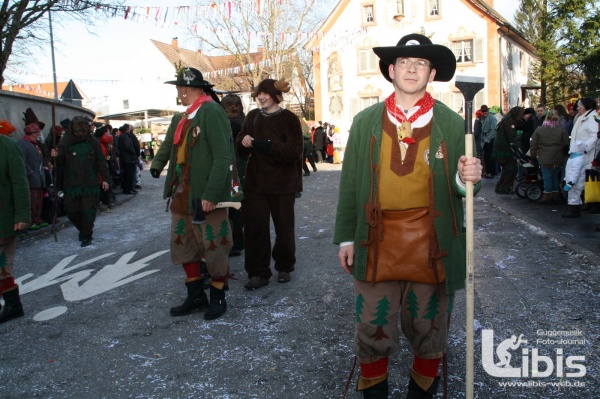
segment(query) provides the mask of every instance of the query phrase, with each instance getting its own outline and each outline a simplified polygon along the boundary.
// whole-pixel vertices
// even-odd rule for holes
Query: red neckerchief
[[[398,108],[395,102],[395,93],[393,93],[385,100],[385,104],[388,112],[395,117],[398,122],[402,123],[406,121],[412,123],[417,120],[420,116],[424,115],[432,109],[435,101],[431,95],[426,91],[425,94],[413,107],[419,106],[419,109],[409,118],[407,118],[403,111]],[[407,144],[411,144],[416,141],[411,137],[406,137],[401,140]]]
[[[213,101],[211,97],[204,92],[199,98],[195,100],[193,104],[187,108],[178,124],[176,128],[174,139],[174,145],[178,145],[180,140],[183,127],[189,115],[194,112],[204,103],[209,101]]]

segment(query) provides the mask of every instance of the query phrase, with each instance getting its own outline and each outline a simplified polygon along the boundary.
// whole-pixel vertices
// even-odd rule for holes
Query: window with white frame
[[[370,106],[375,104],[379,102],[379,97],[375,96],[370,96],[372,97],[361,97],[360,100],[360,110],[364,110]]]
[[[404,0],[396,0],[396,15],[404,15]]]
[[[439,17],[440,15],[440,0],[427,0],[427,17],[431,18],[432,17]]]
[[[378,58],[375,54],[371,48],[367,49],[362,49],[358,50],[358,73],[360,74],[379,73],[378,64]]]
[[[451,108],[455,111],[460,114],[464,114],[465,110],[464,109],[464,97],[462,93],[458,92],[453,92],[452,95],[452,104]]]
[[[363,20],[362,18],[363,25],[374,25],[375,23],[375,19],[374,4],[365,4],[362,9],[363,13]]]
[[[452,42],[452,50],[455,55],[457,63],[473,62],[473,40],[459,40]]]
[[[507,68],[508,70],[512,70],[513,68],[513,47],[512,43],[507,43]]]
[[[351,99],[351,103],[350,110],[351,117],[353,117],[361,111],[380,101],[378,96],[366,95],[367,96],[356,97]]]

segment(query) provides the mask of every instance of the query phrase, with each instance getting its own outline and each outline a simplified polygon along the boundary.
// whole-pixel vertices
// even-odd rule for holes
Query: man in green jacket
[[[4,120],[0,122],[0,294],[5,302],[5,306],[0,308],[0,324],[24,315],[23,309],[20,299],[18,285],[14,282],[13,266],[16,249],[16,235],[19,230],[24,230],[31,222],[30,197],[29,186],[21,148],[16,142],[7,136],[14,132],[14,128],[8,121]]]
[[[344,157],[334,235],[334,243],[340,244],[339,257],[342,268],[354,277],[356,305],[356,348],[361,370],[357,388],[365,398],[388,398],[388,356],[398,351],[398,319],[414,353],[407,398],[433,398],[437,392],[439,363],[445,351],[449,321],[455,291],[464,288],[466,242],[463,230],[463,211],[462,198],[465,194],[467,180],[477,184],[481,179],[482,168],[479,158],[465,156],[464,119],[431,96],[425,89],[431,81],[451,81],[457,66],[452,50],[440,45],[434,45],[425,35],[411,34],[403,37],[394,47],[377,47],[373,50],[380,58],[380,69],[384,77],[394,85],[394,91],[387,99],[360,112],[354,119]]]
[[[230,122],[216,95],[212,89],[213,85],[203,79],[201,72],[194,68],[187,67],[178,69],[177,80],[165,83],[176,85],[177,93],[183,105],[188,107],[186,112],[174,116],[168,130],[164,141],[155,155],[150,171],[156,179],[169,162],[164,191],[164,198],[169,198],[172,217],[170,246],[172,262],[183,266],[186,276],[187,297],[182,305],[170,309],[171,316],[186,315],[196,310],[205,311],[204,318],[210,320],[220,317],[226,310],[225,291],[229,274],[229,256],[232,246],[232,233],[227,209],[217,207],[220,202],[241,201],[243,197],[237,176]],[[210,304],[203,288],[200,264],[204,258],[211,278],[210,289]],[[204,216],[205,220],[194,219],[194,214]]]

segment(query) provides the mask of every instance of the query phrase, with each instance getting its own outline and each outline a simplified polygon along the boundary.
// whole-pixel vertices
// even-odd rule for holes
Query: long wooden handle
[[[241,203],[239,202],[219,202],[218,204],[217,202],[216,208],[234,208],[238,211],[241,207]]]
[[[466,185],[466,399],[473,399],[474,369],[474,269],[473,246],[473,182],[467,180]],[[465,134],[465,155],[470,159],[473,155],[473,134]]]

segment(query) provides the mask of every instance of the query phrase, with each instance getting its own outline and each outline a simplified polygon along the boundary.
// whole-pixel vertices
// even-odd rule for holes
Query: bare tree
[[[4,73],[12,56],[17,55],[16,60],[31,58],[36,49],[48,44],[49,38],[48,20],[43,19],[51,12],[56,21],[60,21],[61,16],[69,15],[79,19],[86,20],[92,25],[94,21],[89,17],[93,14],[97,17],[99,13],[108,17],[117,11],[123,9],[119,2],[105,3],[92,2],[85,0],[74,1],[48,0],[2,0],[0,8],[0,85],[4,83]]]
[[[284,78],[293,80],[292,85],[294,95],[298,99],[305,117],[309,116],[306,107],[312,97],[312,56],[306,56],[302,54],[303,45],[310,39],[310,32],[314,32],[327,13],[322,11],[334,0],[318,3],[314,0],[268,0],[259,2],[245,1],[235,3],[234,10],[218,6],[213,17],[199,22],[202,26],[201,32],[196,35],[201,47],[211,52],[229,55],[235,59],[237,68],[236,79],[246,79],[245,86],[253,88],[265,77],[276,79]]]

